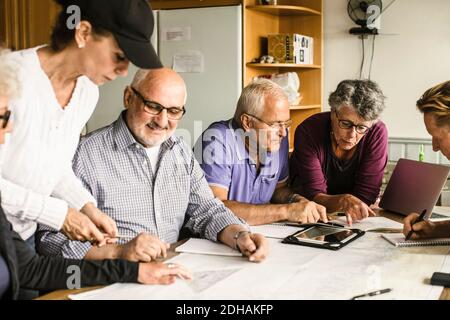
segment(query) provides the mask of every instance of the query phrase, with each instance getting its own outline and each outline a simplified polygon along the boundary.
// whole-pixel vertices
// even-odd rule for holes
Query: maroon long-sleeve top
[[[351,194],[357,197],[369,205],[374,203],[379,195],[384,171],[387,163],[387,155],[388,135],[386,126],[382,121],[378,121],[362,138],[356,147],[355,155],[350,160],[343,162],[337,159],[332,152],[330,132],[331,132],[331,112],[323,112],[310,117],[297,127],[295,134],[294,151],[290,160],[290,181],[299,193],[311,200],[319,193],[332,195],[339,194]]]

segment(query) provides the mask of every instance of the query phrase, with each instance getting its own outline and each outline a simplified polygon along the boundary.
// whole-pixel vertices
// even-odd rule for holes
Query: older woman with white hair
[[[174,282],[177,275],[190,280],[191,274],[184,267],[174,264],[152,263],[139,263],[117,260],[90,261],[65,259],[57,257],[45,257],[37,255],[12,228],[0,205],[0,299],[18,299],[20,288],[44,290],[66,289],[70,279],[73,275],[70,271],[77,267],[80,272],[79,284],[83,286],[104,285],[116,282],[136,282],[148,284],[170,284]],[[11,132],[13,125],[10,117],[11,113],[8,106],[9,99],[18,96],[20,92],[19,80],[17,76],[17,66],[15,61],[0,51],[0,146],[4,143],[6,134]],[[0,149],[0,157],[3,150]]]
[[[384,102],[385,98],[380,88],[375,82],[368,80],[345,80],[340,83],[335,91],[329,97],[331,112],[325,112],[314,115],[303,122],[296,130],[295,134],[294,151],[290,161],[291,184],[304,196],[326,207],[328,212],[342,211],[346,213],[348,223],[361,220],[371,215],[376,215],[369,206],[375,203],[379,195],[385,167],[387,163],[387,130],[383,122],[378,119],[385,106]]]

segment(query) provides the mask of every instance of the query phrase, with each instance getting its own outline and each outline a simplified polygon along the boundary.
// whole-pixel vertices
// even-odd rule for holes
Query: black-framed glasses
[[[0,115],[0,119],[2,119],[3,120],[2,129],[5,129],[7,126],[9,122],[11,116],[11,112],[12,111],[8,110],[2,115]]]
[[[165,107],[162,105],[156,102],[145,99],[140,92],[135,89],[136,88],[131,87],[131,88],[135,95],[139,97],[142,101],[144,105],[144,111],[152,115],[159,115],[163,110],[167,110],[167,117],[170,119],[174,120],[178,120],[182,118],[186,111],[184,107],[180,108],[176,107]]]
[[[265,124],[271,128],[271,129],[276,130],[285,129],[289,129],[292,125],[293,121],[290,119],[286,121],[282,122],[283,121],[270,122],[270,123],[263,120],[253,115],[249,114],[246,114],[249,116]]]
[[[340,119],[336,109],[335,110],[336,117],[338,120],[338,125],[341,129],[345,129],[347,130],[355,128],[356,132],[360,134],[363,134],[367,133],[370,128],[370,127],[363,125],[354,124],[352,121],[348,120],[342,120]]]

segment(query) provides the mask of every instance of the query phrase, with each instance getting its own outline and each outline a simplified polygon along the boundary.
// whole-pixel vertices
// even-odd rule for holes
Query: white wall
[[[389,137],[429,138],[422,122],[422,117],[415,107],[415,102],[425,90],[434,85],[450,79],[450,0],[397,0],[382,16],[380,32],[399,35],[381,35],[376,38],[372,75],[371,79],[377,81],[388,98],[387,107],[382,117],[383,121],[388,125]],[[359,77],[359,70],[361,62],[362,49],[361,40],[356,36],[351,35],[347,32],[351,27],[355,26],[347,14],[347,0],[324,0],[324,29],[325,33],[324,62],[324,101],[328,101],[328,96],[336,87],[341,80]],[[368,76],[368,67],[371,54],[371,39],[366,39],[366,70],[364,74]],[[385,6],[393,0],[382,0]]]

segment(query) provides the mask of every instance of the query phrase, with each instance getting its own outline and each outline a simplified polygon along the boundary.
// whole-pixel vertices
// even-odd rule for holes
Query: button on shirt
[[[228,190],[228,200],[254,204],[264,204],[270,202],[276,187],[278,183],[287,181],[288,177],[288,138],[283,138],[278,152],[266,152],[260,159],[261,164],[258,172],[254,159],[250,154],[245,145],[245,133],[238,126],[234,120],[228,120],[214,123],[205,131],[197,143],[195,149],[195,154],[198,161],[205,174],[206,179],[211,186],[217,186]]]
[[[98,202],[98,207],[116,221],[120,235],[133,236],[143,232],[156,236],[165,242],[172,243],[177,241],[186,216],[188,217],[187,225],[194,233],[216,242],[218,233],[230,224],[246,225],[213,196],[202,171],[194,157],[192,151],[180,138],[171,137],[161,145],[156,170],[152,169],[146,150],[135,140],[123,119],[124,112],[116,122],[109,126],[92,133],[81,142],[74,159],[73,167],[76,174]],[[43,228],[38,231],[39,251],[44,254],[61,254],[65,257],[82,259],[91,247],[90,243],[84,243],[67,239],[62,233],[56,233]],[[121,238],[119,244],[129,241]]]
[[[9,287],[10,279],[10,275],[5,261],[3,257],[0,254],[0,300],[8,288]]]

